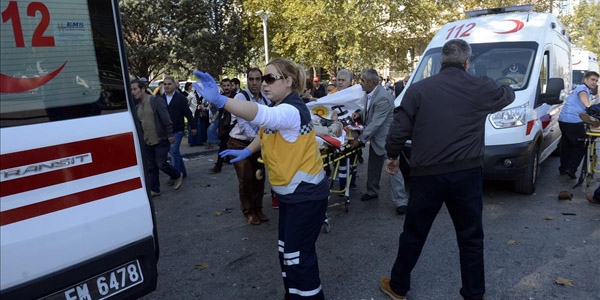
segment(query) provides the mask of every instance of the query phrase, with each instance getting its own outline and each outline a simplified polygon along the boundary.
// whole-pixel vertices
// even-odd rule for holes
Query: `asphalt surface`
[[[180,190],[174,191],[165,184],[167,177],[161,174],[163,196],[155,198],[161,252],[157,290],[141,299],[242,299],[246,300],[283,299],[283,287],[277,253],[277,210],[270,208],[270,195],[264,197],[265,212],[272,220],[257,226],[247,225],[240,211],[236,177],[232,165],[225,165],[219,174],[207,173],[216,158],[216,148],[188,147],[184,140],[181,151],[187,159],[188,176]],[[530,196],[514,194],[509,185],[499,182],[486,182],[484,186],[484,219],[487,299],[584,299],[600,299],[600,205],[588,204],[584,195],[593,191],[597,182],[588,188],[570,189],[575,182],[557,174],[558,158],[552,157],[543,164],[536,194]],[[364,189],[366,178],[366,163],[358,167],[358,190],[352,191],[349,212],[344,211],[343,198],[332,195],[328,212],[331,222],[331,231],[320,235],[317,246],[322,283],[327,300],[363,299],[370,300],[389,299],[378,288],[378,277],[389,274],[395,258],[404,217],[396,214],[389,195],[389,179],[382,174],[382,192],[377,200],[360,202],[360,190]],[[433,226],[419,261],[412,274],[412,286],[408,300],[462,299],[458,293],[461,285],[457,246],[451,219],[443,207]],[[574,193],[573,200],[559,201],[557,196],[562,189]],[[561,277],[573,286],[557,284]]]

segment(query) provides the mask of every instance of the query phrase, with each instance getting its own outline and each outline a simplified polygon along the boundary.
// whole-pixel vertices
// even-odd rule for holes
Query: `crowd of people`
[[[140,120],[148,159],[151,196],[160,196],[159,169],[168,174],[170,179],[167,184],[179,189],[187,173],[179,151],[187,120],[189,146],[219,147],[218,159],[208,172],[218,174],[226,162],[233,164],[238,181],[241,210],[248,224],[258,225],[269,220],[263,210],[263,197],[266,177],[270,181],[272,206],[279,209],[278,232],[278,248],[286,299],[325,299],[319,273],[315,244],[326,216],[330,187],[316,140],[317,135],[340,136],[343,129],[335,114],[327,125],[315,121],[306,103],[346,89],[353,84],[353,74],[348,70],[340,70],[327,85],[322,85],[318,77],[307,79],[303,68],[290,60],[278,58],[269,62],[263,72],[257,68],[247,69],[247,88],[241,89],[239,80],[223,78],[218,86],[211,74],[195,71],[198,82],[186,83],[183,91],[177,92],[177,80],[166,76],[156,96],[146,92],[145,81],[132,80],[132,92],[137,104],[134,111]],[[364,93],[362,109],[352,112],[351,119],[362,124],[365,129],[349,142],[357,150],[368,145],[367,178],[361,201],[369,201],[379,198],[382,171],[389,173],[391,198],[398,214],[406,216],[396,259],[391,269],[391,276],[382,276],[379,283],[381,290],[392,299],[405,299],[410,289],[410,275],[418,259],[430,229],[441,206],[445,204],[453,220],[459,246],[462,284],[460,293],[464,299],[483,299],[485,294],[482,212],[482,159],[484,146],[484,123],[487,115],[502,109],[514,100],[515,94],[510,86],[498,84],[488,77],[477,77],[468,73],[471,53],[470,44],[457,38],[447,42],[442,49],[440,73],[413,84],[405,91],[402,105],[394,108],[394,99],[407,85],[409,77],[395,83],[387,82],[372,68],[360,73],[359,83]],[[589,104],[590,91],[597,87],[598,73],[591,72],[569,98],[559,119],[563,133],[560,173],[573,177],[582,157],[579,141],[583,126],[579,115]],[[407,139],[412,139],[410,196],[406,189],[398,158]],[[435,119],[443,119],[448,110],[458,110],[466,112],[445,127],[436,126]],[[600,197],[588,196],[590,203],[600,203]],[[341,165],[341,169],[356,172],[351,166]],[[355,176],[350,188],[356,189]]]

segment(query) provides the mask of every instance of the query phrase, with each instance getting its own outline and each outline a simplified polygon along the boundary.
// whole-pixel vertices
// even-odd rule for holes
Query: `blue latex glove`
[[[235,158],[229,161],[233,163],[243,160],[252,155],[252,151],[248,148],[245,148],[241,150],[228,149],[221,152],[219,154],[221,157],[232,156]]]
[[[219,94],[219,89],[216,83],[213,78],[210,74],[196,70],[192,73],[200,79],[192,84],[194,88],[203,98],[212,103],[219,108],[223,108],[228,99],[226,96]]]

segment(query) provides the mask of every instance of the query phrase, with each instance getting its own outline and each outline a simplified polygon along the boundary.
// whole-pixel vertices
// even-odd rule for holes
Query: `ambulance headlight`
[[[493,127],[498,129],[502,128],[506,128],[522,126],[526,124],[526,119],[528,114],[527,110],[528,103],[517,107],[502,110],[498,112],[491,114],[490,115],[489,119]]]

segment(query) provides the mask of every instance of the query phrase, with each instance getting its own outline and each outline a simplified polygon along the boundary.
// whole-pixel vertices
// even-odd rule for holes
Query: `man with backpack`
[[[256,177],[257,170],[264,168],[258,161],[262,153],[259,151],[254,153],[246,159],[235,163],[234,164],[239,183],[239,195],[243,213],[249,224],[257,225],[269,219],[262,211],[262,199],[264,194],[265,176]],[[243,149],[249,145],[258,134],[259,127],[251,124],[247,121],[232,115],[232,127],[227,144],[227,149]],[[261,93],[262,75],[262,71],[257,68],[251,68],[247,72],[248,87],[235,95],[234,99],[238,101],[249,101],[264,105],[270,105],[270,101]]]
[[[215,174],[220,173],[225,159],[221,157],[218,153],[219,153],[227,149],[227,144],[232,126],[231,121],[231,114],[223,108],[219,108],[218,113],[219,122],[218,124],[217,133],[219,141],[219,149],[217,155],[217,160],[212,168],[209,169],[209,173]],[[223,91],[222,95],[224,95],[230,98],[234,98],[236,94],[234,87],[231,80],[227,78],[221,80],[220,86]]]

